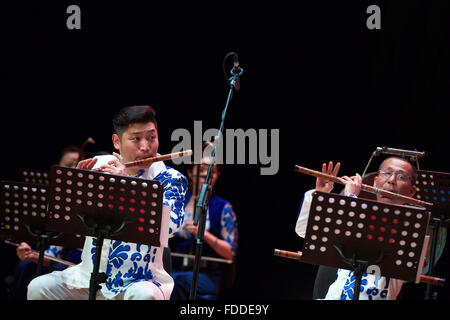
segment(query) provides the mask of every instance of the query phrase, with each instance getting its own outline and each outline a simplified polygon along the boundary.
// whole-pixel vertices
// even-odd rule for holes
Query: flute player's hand
[[[361,190],[362,182],[362,178],[357,172],[356,175],[351,177],[345,176],[344,176],[338,179],[345,185],[344,191],[344,195],[348,196],[346,195],[352,194],[356,196],[358,196]]]
[[[76,168],[78,169],[91,170],[93,170],[92,169],[96,163],[97,162],[97,158],[90,158],[83,160],[79,162],[78,163]]]
[[[118,175],[122,175],[126,176],[127,175],[126,168],[124,164],[124,160],[122,156],[120,154],[113,152],[113,157],[114,155],[115,159],[109,160],[107,164],[103,165],[96,169],[97,171],[102,172]]]
[[[18,258],[22,261],[32,260],[34,257],[31,247],[25,242],[22,242],[16,249],[16,251]]]
[[[328,193],[331,192],[334,186],[334,182],[326,179],[324,178],[318,177],[316,180],[316,190],[319,191]],[[322,164],[322,173],[329,174],[327,175],[337,176],[337,174],[340,168],[341,164],[340,165],[339,161],[333,169],[333,163],[334,162],[330,161],[327,168],[326,162]]]

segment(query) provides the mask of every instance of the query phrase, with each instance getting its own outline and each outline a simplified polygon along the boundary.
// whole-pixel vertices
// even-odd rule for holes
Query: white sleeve
[[[304,197],[302,205],[296,224],[295,231],[300,237],[304,238],[306,233],[307,224],[312,200],[312,193],[316,190],[314,189],[307,191],[304,195]]]

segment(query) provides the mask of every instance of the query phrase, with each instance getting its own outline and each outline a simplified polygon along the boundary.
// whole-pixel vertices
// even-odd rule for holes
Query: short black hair
[[[132,124],[137,123],[145,123],[150,122],[154,123],[157,129],[157,125],[155,115],[156,115],[155,111],[151,106],[145,105],[136,105],[132,106],[128,106],[121,109],[113,118],[113,125],[115,133],[121,137],[122,133]]]
[[[75,152],[81,154],[81,149],[78,147],[74,145],[70,145],[65,147],[61,150],[59,157],[62,158],[65,154]]]
[[[69,145],[65,147],[59,152],[58,159],[58,161],[62,161],[61,160],[65,154],[70,153],[78,153],[80,158],[81,156],[81,149],[78,147],[74,145]]]
[[[380,171],[384,164],[388,159],[398,159],[406,162],[410,164],[412,168],[412,174],[411,181],[413,185],[416,183],[417,177],[417,168],[413,162],[407,158],[406,157],[394,156],[390,156],[383,160],[379,167],[378,172]]]

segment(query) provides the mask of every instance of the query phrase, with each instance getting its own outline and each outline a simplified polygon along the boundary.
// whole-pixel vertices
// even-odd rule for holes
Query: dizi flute
[[[134,161],[128,162],[124,164],[126,168],[145,164],[149,164],[155,162],[162,161],[190,156],[192,155],[192,150],[185,150],[187,151],[183,151],[152,157]]]
[[[427,202],[414,198],[409,197],[392,192],[370,186],[363,184],[361,186],[361,190],[377,194],[380,194],[390,198],[399,199],[403,200],[405,203],[412,204],[426,208],[429,208],[433,206],[433,203]],[[295,167],[295,171],[313,176],[323,178],[337,183],[344,184],[338,177],[326,174],[322,172],[306,168],[296,165]]]
[[[209,261],[213,261],[218,262],[230,264],[234,262],[231,260],[219,258],[203,256],[201,256],[201,260]],[[195,259],[195,255],[172,252],[171,251],[171,256],[178,257],[182,258]]]
[[[284,258],[288,258],[301,261],[302,253],[301,251],[297,252],[290,251],[277,249],[274,249],[274,254],[275,256],[279,256]],[[444,286],[445,282],[445,279],[424,275],[420,275],[420,282],[438,286]]]
[[[49,260],[52,261],[60,263],[68,266],[72,266],[76,265],[76,264],[69,261],[57,258],[54,257],[46,254],[44,254],[44,258]],[[4,240],[5,243],[16,247],[19,247],[19,244],[6,240]],[[34,249],[30,250],[34,253],[37,259],[39,256],[39,251],[33,250]]]

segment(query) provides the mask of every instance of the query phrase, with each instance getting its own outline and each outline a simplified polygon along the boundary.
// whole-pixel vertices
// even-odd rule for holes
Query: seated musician
[[[416,167],[404,158],[390,157],[383,161],[379,168],[378,174],[374,179],[374,187],[409,197],[413,197],[416,191],[415,183],[417,176]],[[401,289],[404,281],[370,274],[363,274],[361,282],[360,300],[395,300]],[[325,297],[326,300],[348,300],[353,298],[355,282],[355,277],[352,271],[342,269],[338,269],[335,281],[331,284]],[[305,237],[308,219],[312,198],[312,192],[315,190],[323,192],[331,192],[334,186],[333,182],[323,178],[318,177],[316,181],[316,188],[305,193],[303,202],[296,225],[295,230],[298,235],[303,238]],[[344,195],[351,197],[357,197],[361,190],[362,179],[360,175],[356,174],[355,176],[349,177],[345,176],[339,179],[345,186],[344,191]],[[327,168],[326,164],[322,164],[322,172],[331,175],[336,176],[340,167],[340,162],[333,167],[333,163],[330,162]],[[402,200],[390,198],[381,194],[377,194],[377,201],[392,204],[396,204],[403,205]]]
[[[181,226],[184,211],[183,204],[188,183],[187,178],[175,170],[165,165],[162,161],[130,167],[125,167],[124,163],[156,156],[159,144],[157,127],[154,110],[149,106],[133,106],[124,108],[112,119],[115,132],[112,136],[113,144],[120,154],[114,153],[115,158],[100,166],[95,167],[99,157],[80,161],[77,168],[88,170],[95,170],[116,175],[135,176],[139,174],[141,178],[160,181],[164,185],[163,205],[170,208],[169,236],[173,235]],[[135,300],[169,299],[173,288],[173,278],[163,269],[162,256],[163,248],[141,244],[105,239],[103,245],[99,272],[105,272],[107,277],[106,282],[101,284],[101,288],[97,293],[96,299],[107,300],[111,299],[118,300],[137,299]],[[95,254],[94,238],[86,237],[82,255],[82,262],[75,266],[35,278],[28,287],[28,299],[55,299],[67,300],[88,299],[90,274],[93,270],[93,261]]]
[[[16,250],[16,254],[19,259],[16,266],[13,285],[11,289],[10,298],[14,300],[26,300],[27,292],[27,287],[31,280],[35,277],[37,268],[38,256],[32,252],[32,248],[27,242],[22,242]],[[81,260],[81,249],[74,249],[51,245],[45,252],[45,254],[74,263],[79,263]],[[71,167],[75,167],[80,159],[81,149],[75,146],[68,146],[62,149],[58,163],[59,166]],[[64,270],[67,266],[67,265],[50,261],[44,257],[42,273],[48,273],[57,270]]]
[[[231,203],[221,198],[213,191],[208,206],[204,237],[204,244],[202,250],[202,256],[209,257],[216,257],[231,260],[235,257],[237,249],[238,231],[236,218]],[[198,226],[193,225],[193,216],[195,212],[197,197],[202,185],[205,181],[209,162],[209,157],[204,157],[201,165],[194,165],[186,171],[192,183],[185,200],[185,221],[182,230],[169,241],[173,252],[195,255],[195,244],[194,240],[197,235]],[[223,269],[222,262],[201,260],[197,284],[196,299],[218,299]],[[175,284],[171,299],[176,300],[185,300],[189,299],[193,275],[193,260],[184,259],[179,257],[172,257],[172,274]],[[218,164],[214,164],[212,174],[212,180],[211,184],[213,188],[220,175]]]

